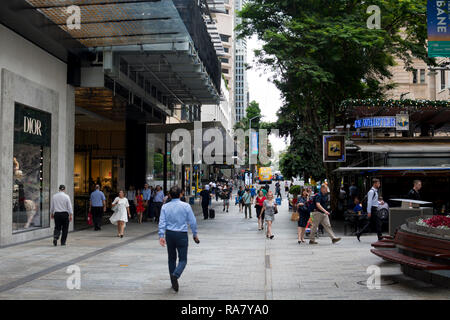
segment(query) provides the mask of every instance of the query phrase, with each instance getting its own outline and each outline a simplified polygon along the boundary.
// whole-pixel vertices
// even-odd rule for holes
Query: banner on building
[[[344,136],[323,136],[323,162],[346,162],[345,137]]]
[[[258,143],[258,132],[254,131],[252,131],[251,136],[251,154],[254,155],[258,155],[259,148]]]
[[[450,57],[450,0],[428,0],[427,11],[428,39],[428,57]]]

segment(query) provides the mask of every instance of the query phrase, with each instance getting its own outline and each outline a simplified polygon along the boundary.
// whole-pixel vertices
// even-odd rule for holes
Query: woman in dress
[[[274,220],[275,211],[277,210],[277,205],[275,201],[274,200],[273,192],[268,190],[267,194],[267,198],[263,203],[263,208],[261,214],[264,214],[265,216],[264,218],[267,224],[267,232],[266,237],[272,239],[275,237],[272,233],[272,224]]]
[[[301,196],[298,198],[297,209],[299,214],[298,227],[298,244],[304,243],[305,242],[304,238],[305,234],[306,226],[310,218],[309,201],[309,195],[308,191],[305,187],[301,192]]]
[[[266,198],[263,193],[262,190],[259,190],[257,197],[255,199],[255,205],[258,222],[258,230],[263,230],[264,220],[264,215],[262,214],[262,210],[264,202],[266,199]]]
[[[115,212],[110,219],[111,223],[118,226],[118,237],[123,238],[123,235],[126,222],[128,222],[128,218],[131,218],[128,199],[125,198],[125,194],[123,190],[119,190],[119,196],[113,201],[112,206]]]
[[[136,194],[136,198],[135,203],[137,204],[136,208],[138,219],[138,223],[141,224],[142,224],[143,213],[145,210],[143,199],[143,196],[140,190],[137,190]]]

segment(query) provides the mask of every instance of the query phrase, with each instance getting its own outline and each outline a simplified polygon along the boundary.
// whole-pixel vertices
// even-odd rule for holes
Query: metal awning
[[[190,17],[185,17],[188,11],[192,12],[191,3],[185,5],[182,0],[149,0],[145,1],[131,0],[25,0],[74,39],[80,43],[80,47],[85,47],[91,50],[112,52],[116,62],[123,57],[131,67],[139,67],[142,71],[141,75],[158,83],[163,94],[170,96],[179,103],[188,104],[215,104],[220,102],[220,76],[215,75],[220,68],[220,63],[217,56],[213,57],[197,50],[202,50],[206,52],[214,51],[211,41],[202,43],[196,38],[198,33],[192,37],[186,24]],[[67,26],[67,20],[70,15],[66,10],[71,4],[79,7],[81,11],[81,29],[72,29]],[[203,18],[198,21],[190,21],[191,24],[204,23]],[[204,32],[209,39],[204,25]]]
[[[336,172],[346,172],[357,171],[355,172],[362,171],[372,172],[379,171],[449,171],[450,173],[450,167],[446,166],[442,167],[342,167],[335,170],[333,171]]]
[[[424,142],[420,143],[407,142],[399,143],[377,143],[373,144],[367,143],[355,142],[355,145],[359,148],[359,152],[387,153],[432,153],[441,152],[450,153],[450,143],[431,143],[433,142],[425,143]]]

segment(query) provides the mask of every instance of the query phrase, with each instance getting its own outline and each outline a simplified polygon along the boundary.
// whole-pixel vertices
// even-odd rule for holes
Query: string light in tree
[[[450,108],[450,101],[440,100],[410,100],[412,99],[398,100],[391,99],[387,100],[377,99],[372,99],[349,99],[342,102],[340,106],[340,110],[348,114],[355,110],[356,108],[361,107],[365,107],[369,109],[374,108],[384,108],[388,111],[394,109],[402,109],[408,112],[413,112],[424,111],[423,109],[431,110],[429,109],[439,110],[445,108]]]

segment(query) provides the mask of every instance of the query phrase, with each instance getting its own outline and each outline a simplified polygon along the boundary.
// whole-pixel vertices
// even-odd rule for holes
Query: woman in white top
[[[131,218],[128,199],[125,197],[125,193],[121,190],[118,197],[116,197],[112,204],[115,212],[110,219],[111,223],[118,226],[118,237],[123,238],[123,235],[126,222],[128,222],[128,218]]]

